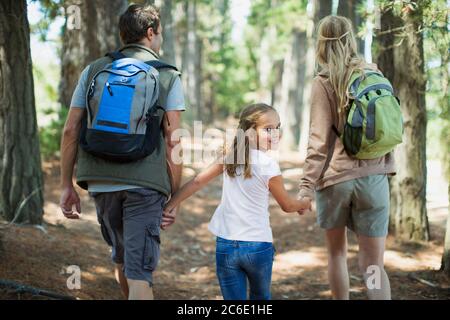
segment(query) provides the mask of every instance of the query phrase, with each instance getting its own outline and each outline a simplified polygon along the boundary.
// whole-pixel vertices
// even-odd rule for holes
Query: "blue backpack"
[[[87,117],[83,123],[80,135],[80,145],[83,150],[97,157],[114,162],[130,162],[139,160],[151,154],[155,149],[159,140],[162,118],[165,110],[157,104],[159,95],[159,69],[166,68],[177,70],[176,68],[161,61],[154,60],[146,62],[128,57],[118,51],[106,54],[113,61],[107,64],[94,74],[88,86],[86,99],[87,111]]]

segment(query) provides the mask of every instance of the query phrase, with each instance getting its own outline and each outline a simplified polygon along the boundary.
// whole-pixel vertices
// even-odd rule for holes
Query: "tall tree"
[[[331,14],[333,1],[331,0],[309,0],[309,4],[311,8],[307,25],[307,44],[305,76],[305,85],[303,89],[303,104],[300,127],[299,150],[301,160],[306,158],[309,133],[310,109],[310,103],[312,84],[312,80],[314,75],[315,65],[312,61],[315,61],[315,50],[316,34],[314,31],[319,21],[326,16]]]
[[[173,0],[162,0],[161,3],[161,22],[163,30],[163,38],[164,38],[162,46],[162,58],[167,62],[171,64],[176,65],[175,45],[175,32],[173,14]]]
[[[429,74],[429,78],[433,78],[439,81],[434,89],[439,99],[439,106],[442,122],[440,142],[441,142],[442,164],[448,184],[449,182],[448,193],[448,199],[450,199],[450,101],[448,97],[450,81],[450,52],[448,49],[448,43],[450,43],[449,22],[450,14],[448,10],[449,4],[444,0],[441,0],[432,2],[432,7],[427,12],[427,19],[428,25],[431,25],[431,32],[429,32],[433,45],[431,51],[440,58],[441,64],[437,69],[438,73]],[[441,269],[450,277],[450,208],[449,206],[447,220]],[[433,82],[431,81],[430,86],[433,87]],[[429,72],[433,71],[430,68]]]
[[[397,149],[395,154],[397,163],[397,175],[391,179],[391,222],[390,229],[397,235],[403,238],[414,240],[429,240],[430,236],[427,216],[426,203],[426,132],[427,120],[425,100],[426,81],[424,75],[424,65],[423,36],[421,30],[423,19],[423,9],[429,1],[417,1],[414,11],[408,6],[401,8],[401,13],[397,13],[394,1],[388,1],[387,5],[381,8],[381,30],[376,34],[377,48],[377,64],[392,83],[397,95],[401,102],[404,124],[404,141]]]
[[[25,0],[5,0],[0,2],[0,141],[0,213],[7,221],[24,222],[38,224],[42,223],[43,209],[43,187],[38,133],[35,107],[34,88],[30,47],[30,31],[27,16],[27,5]]]
[[[281,141],[281,148],[284,150],[293,149],[298,145],[298,141],[300,134],[300,128],[303,97],[303,90],[306,64],[305,57],[306,32],[296,28],[292,31],[291,42],[286,54],[283,65],[283,70],[281,82],[281,95],[278,109],[283,127],[283,138]]]
[[[446,230],[444,242],[444,250],[442,258],[441,268],[450,278],[450,209],[449,207],[449,212],[447,218],[446,226]],[[448,190],[449,200],[450,198],[450,186],[449,184]],[[448,178],[448,173],[447,176]]]
[[[198,17],[198,0],[185,0],[184,4],[186,16],[186,37],[184,43],[184,51],[182,64],[182,68],[184,75],[183,79],[186,90],[186,94],[187,102],[193,112],[193,114],[197,120],[202,120],[203,118],[201,94],[202,72],[202,43],[200,38],[198,35],[198,28],[199,24]]]
[[[118,49],[121,45],[118,28],[119,17],[126,9],[128,2],[127,0],[99,0],[95,1],[83,0],[64,0],[63,3],[65,11],[66,22],[63,28],[63,41],[61,53],[61,66],[60,101],[63,106],[69,107],[74,88],[75,88],[81,72],[90,62],[103,56],[108,52]]]
[[[338,15],[344,16],[350,19],[356,32],[361,28],[363,23],[363,19],[359,12],[360,8],[363,4],[364,0],[339,0],[338,11],[337,10]],[[358,52],[362,54],[364,51],[364,41],[361,37],[357,37]]]
[[[277,29],[276,25],[272,24],[268,24],[263,33],[259,48],[259,63],[258,67],[259,83],[258,96],[259,100],[265,103],[270,103],[270,96],[271,98],[270,89],[271,75],[273,70],[272,67],[274,62],[273,58],[273,48],[275,44],[273,39],[276,39]]]

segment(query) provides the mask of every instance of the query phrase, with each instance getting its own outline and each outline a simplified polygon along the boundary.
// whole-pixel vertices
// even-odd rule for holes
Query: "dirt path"
[[[6,227],[0,224],[0,279],[7,279],[84,299],[122,299],[121,294],[113,276],[109,249],[101,237],[96,219],[94,204],[85,191],[81,192],[83,217],[80,221],[68,221],[62,217],[57,206],[59,197],[57,161],[45,162],[46,205],[45,210],[46,232],[32,227]],[[184,203],[176,224],[162,234],[162,257],[155,277],[155,296],[159,299],[221,299],[219,288],[215,275],[214,239],[207,229],[207,224],[220,199],[221,191],[221,179],[217,179],[214,183]],[[271,219],[277,252],[274,265],[272,293],[274,299],[330,299],[330,291],[327,283],[326,262],[326,253],[322,231],[315,224],[315,214],[303,216],[282,213],[272,198],[271,203]],[[438,205],[429,212],[433,239],[430,243],[402,243],[389,236],[386,255],[386,269],[390,276],[394,299],[450,299],[450,281],[434,270],[439,269],[442,250],[443,229],[447,208]],[[357,247],[354,236],[350,233],[349,266],[351,277],[351,299],[365,299],[361,277],[357,270]],[[288,189],[294,195],[301,172],[299,163],[282,161],[281,165]],[[64,269],[71,265],[78,265],[82,271],[81,290],[68,290],[66,284],[67,274]],[[0,298],[38,299],[27,295],[21,296],[0,290]],[[411,278],[411,276],[426,280],[442,288],[434,288]],[[184,180],[193,176],[199,169],[186,168]]]

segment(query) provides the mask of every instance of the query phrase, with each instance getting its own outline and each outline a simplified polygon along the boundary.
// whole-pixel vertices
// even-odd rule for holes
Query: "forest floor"
[[[8,226],[4,223],[0,223],[0,280],[11,280],[27,285],[83,299],[123,299],[113,275],[113,266],[110,260],[110,249],[102,239],[96,217],[94,203],[85,191],[81,191],[83,217],[78,221],[66,220],[60,212],[58,205],[60,193],[58,161],[44,161],[45,181],[45,220],[44,229],[28,226]],[[207,231],[207,224],[220,200],[221,192],[221,177],[184,203],[175,225],[162,233],[162,251],[160,264],[154,275],[154,290],[156,299],[222,299],[215,273],[214,237]],[[274,261],[272,293],[274,299],[330,299],[331,295],[327,281],[327,257],[323,232],[315,225],[315,212],[302,216],[283,213],[271,198],[271,220],[277,253]],[[389,235],[385,258],[387,272],[390,275],[393,299],[450,299],[450,280],[438,271],[443,248],[444,228],[447,215],[446,188],[435,162],[429,165],[428,203],[430,226],[432,238],[430,242],[402,242]],[[366,299],[362,280],[357,268],[357,245],[355,236],[349,231],[349,268],[352,299]],[[301,172],[301,165],[293,156],[280,163],[287,187],[294,196]],[[81,270],[81,290],[68,290],[66,283],[68,277],[67,266],[78,265]],[[3,289],[0,293],[0,299],[42,299],[42,297],[16,293]],[[184,182],[198,172],[198,167],[187,166],[184,172]]]

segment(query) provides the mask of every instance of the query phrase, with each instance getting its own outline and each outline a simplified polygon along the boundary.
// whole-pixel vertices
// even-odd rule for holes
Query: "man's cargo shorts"
[[[160,227],[162,218],[163,208],[167,198],[164,194],[154,190],[145,188],[138,188],[114,192],[89,193],[95,200],[98,220],[100,224],[103,237],[108,244],[112,247],[112,260],[118,264],[123,264],[123,271],[127,279],[148,281],[151,286],[153,282],[152,273],[158,264],[160,255]]]

